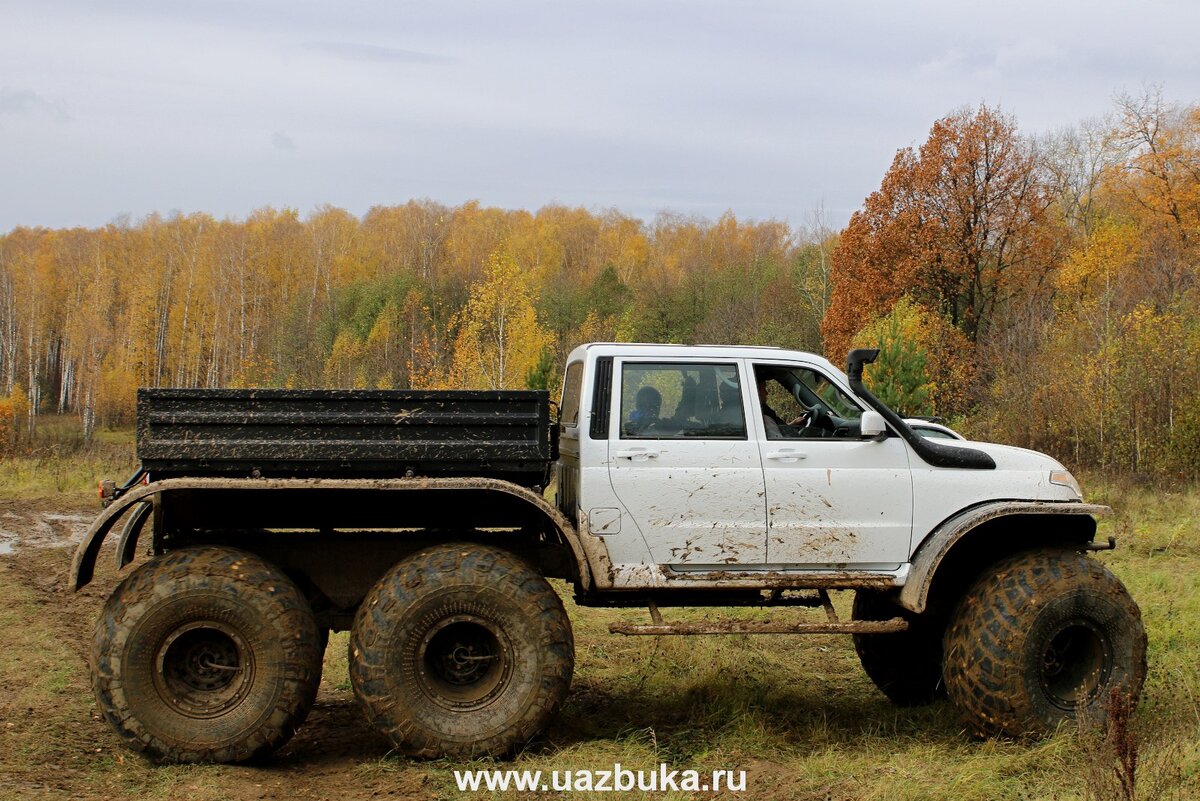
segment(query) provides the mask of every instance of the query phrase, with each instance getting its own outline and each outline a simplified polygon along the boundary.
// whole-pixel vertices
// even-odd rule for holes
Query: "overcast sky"
[[[0,232],[18,225],[99,226],[123,214],[181,211],[240,217],[263,205],[310,210],[327,202],[361,215],[372,206],[426,197],[454,205],[476,198],[486,205],[533,209],[551,203],[610,208],[650,219],[661,209],[713,218],[729,208],[741,217],[802,222],[819,203],[839,226],[879,182],[897,148],[922,142],[934,120],[963,105],[994,104],[1015,115],[1024,133],[1047,131],[1109,112],[1114,94],[1160,83],[1168,100],[1200,103],[1200,3],[1193,2],[830,2],[465,2],[250,0],[72,2],[0,0]]]

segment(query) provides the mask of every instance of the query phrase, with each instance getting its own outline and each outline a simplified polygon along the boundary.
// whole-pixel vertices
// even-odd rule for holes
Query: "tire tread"
[[[979,736],[1042,736],[1051,732],[1057,723],[1038,711],[1038,706],[1021,675],[1020,651],[1035,617],[1055,598],[1080,589],[1097,593],[1109,600],[1132,630],[1133,653],[1131,663],[1123,666],[1127,671],[1126,690],[1135,702],[1146,675],[1146,637],[1139,610],[1120,581],[1101,562],[1074,551],[1045,549],[1017,554],[998,562],[966,592],[953,615],[945,636],[945,678],[949,699],[958,707],[971,731]]]
[[[392,568],[367,595],[357,612],[348,648],[351,682],[369,721],[403,753],[419,758],[501,756],[530,741],[544,726],[568,693],[574,664],[574,646],[570,623],[560,598],[546,580],[519,557],[505,550],[468,543],[454,543],[434,546],[417,553]],[[539,647],[551,656],[543,661],[540,690],[535,700],[511,726],[491,736],[468,743],[442,738],[420,726],[391,693],[387,679],[388,666],[381,661],[387,634],[421,596],[458,579],[487,586],[491,591],[500,593],[533,616],[544,635]]]
[[[305,720],[315,700],[321,669],[320,633],[306,598],[282,571],[254,554],[229,547],[195,546],[168,552],[135,569],[112,593],[103,607],[94,635],[92,659],[93,691],[104,717],[127,746],[162,762],[243,762],[262,758],[286,743]],[[284,690],[278,697],[273,711],[256,731],[249,733],[241,742],[218,748],[170,741],[155,732],[153,725],[135,717],[124,696],[121,651],[144,609],[185,585],[195,587],[211,584],[226,588],[229,581],[234,582],[240,600],[269,605],[274,627],[295,641],[284,651],[293,657],[277,667],[284,673]]]

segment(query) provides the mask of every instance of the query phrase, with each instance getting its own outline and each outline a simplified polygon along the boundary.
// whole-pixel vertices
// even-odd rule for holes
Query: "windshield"
[[[756,371],[766,379],[778,385],[780,393],[771,393],[772,400],[778,399],[783,405],[801,414],[815,407],[847,422],[858,421],[863,411],[856,402],[823,374],[810,367],[774,367],[756,367]]]

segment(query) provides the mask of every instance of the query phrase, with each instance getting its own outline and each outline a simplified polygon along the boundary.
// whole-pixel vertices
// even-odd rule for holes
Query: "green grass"
[[[121,483],[137,469],[131,449],[125,446],[97,445],[82,451],[65,455],[53,452],[0,459],[0,498],[20,499],[43,498],[58,495],[69,495],[81,498],[95,498],[99,480],[110,478]]]
[[[1062,799],[1117,798],[1110,745],[1071,729],[1038,743],[968,739],[954,710],[944,703],[921,709],[898,709],[887,702],[862,674],[848,637],[754,637],[622,638],[606,634],[608,622],[643,612],[570,608],[576,634],[577,670],[573,692],[546,738],[520,755],[510,767],[547,770],[612,765],[651,769],[662,760],[679,767],[748,769],[749,797],[812,799]],[[1136,719],[1142,762],[1138,798],[1200,798],[1200,544],[1194,534],[1200,515],[1200,494],[1106,485],[1101,499],[1113,504],[1118,513],[1102,527],[1101,535],[1117,534],[1121,548],[1100,557],[1127,585],[1141,606],[1149,636],[1149,679]],[[453,764],[432,766],[435,785],[444,797],[454,797]],[[683,620],[730,614],[726,610],[666,610],[669,618]],[[734,613],[761,618],[794,613],[752,610]],[[837,600],[847,613],[848,593]]]
[[[94,498],[100,479],[112,479],[121,483],[136,470],[137,464],[134,454],[134,431],[130,429],[96,431],[90,441],[85,441],[78,420],[71,416],[44,415],[40,417],[33,439],[20,443],[16,453],[0,459],[0,499],[28,499],[67,495],[81,498]]]

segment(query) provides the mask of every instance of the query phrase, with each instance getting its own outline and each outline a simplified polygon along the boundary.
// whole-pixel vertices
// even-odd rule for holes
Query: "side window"
[[[845,437],[858,423],[862,411],[854,401],[824,375],[810,368],[756,365],[754,369],[766,437],[770,440]]]
[[[566,426],[576,426],[578,422],[583,366],[582,362],[575,362],[568,365],[565,376],[560,408],[560,424]]]
[[[621,422],[620,435],[622,439],[747,439],[746,425],[737,365],[731,364],[625,363],[621,369]]]

